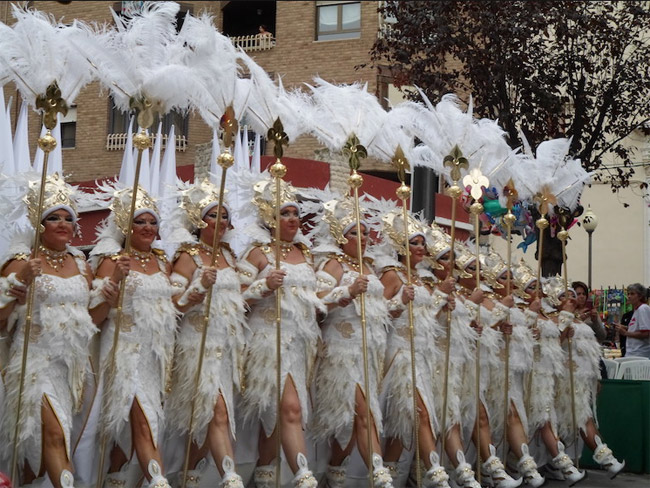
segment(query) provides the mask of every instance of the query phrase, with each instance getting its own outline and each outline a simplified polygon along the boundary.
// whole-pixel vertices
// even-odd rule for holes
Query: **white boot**
[[[381,457],[376,453],[372,455],[372,474],[375,488],[393,488],[392,479],[390,472],[387,468],[383,466],[383,462]]]
[[[69,470],[63,469],[60,475],[60,484],[62,488],[73,488],[74,486],[74,476]]]
[[[329,488],[343,488],[345,483],[347,467],[349,463],[349,457],[346,457],[343,462],[338,466],[327,465],[325,474],[327,486]]]
[[[501,460],[496,455],[496,450],[494,446],[490,444],[490,457],[481,465],[482,483],[493,488],[515,488],[521,485],[523,480],[520,478],[516,480],[509,475],[507,473]]]
[[[171,488],[169,484],[167,479],[163,475],[160,466],[156,461],[152,459],[148,464],[148,472],[151,477],[151,479],[148,485],[147,484],[148,488]]]
[[[308,468],[307,458],[301,452],[297,456],[297,462],[299,469],[295,474],[294,478],[292,482],[294,488],[317,488],[318,483],[312,473]]]
[[[434,451],[430,451],[429,457],[431,468],[424,474],[423,483],[424,487],[429,488],[450,488],[448,481],[449,477],[444,468],[440,466],[440,462],[439,455]]]
[[[241,477],[235,471],[235,464],[231,457],[225,455],[222,461],[222,468],[224,472],[220,486],[220,488],[244,488],[243,481]]]
[[[207,464],[207,460],[203,457],[196,465],[194,469],[187,471],[185,478],[185,488],[199,488],[203,472]],[[177,479],[179,487],[183,486],[182,478],[183,474],[182,469],[178,474]],[[174,476],[170,475],[170,480],[174,481]]]
[[[517,472],[522,476],[525,483],[533,488],[537,488],[541,486],[545,483],[545,479],[539,474],[535,461],[529,453],[528,445],[524,443],[521,447],[522,455],[517,464]]]
[[[276,467],[274,463],[269,465],[257,466],[254,470],[253,480],[256,488],[275,488],[276,480]]]
[[[613,455],[612,451],[601,440],[599,436],[595,436],[595,440],[598,445],[594,451],[593,459],[610,473],[610,479],[612,479],[625,467],[625,461],[619,462]]]
[[[586,477],[586,471],[580,471],[576,468],[571,459],[565,452],[565,446],[561,441],[557,441],[558,455],[554,457],[546,468],[548,474],[547,477],[557,480],[565,480],[569,482],[569,486],[572,486]]]
[[[454,483],[461,488],[481,488],[481,485],[475,480],[475,474],[470,465],[466,461],[462,451],[458,449],[456,456],[458,464],[454,471]]]
[[[388,470],[391,476],[394,485],[396,483],[399,476],[400,475],[399,470],[399,463],[397,462],[383,462],[383,466]]]

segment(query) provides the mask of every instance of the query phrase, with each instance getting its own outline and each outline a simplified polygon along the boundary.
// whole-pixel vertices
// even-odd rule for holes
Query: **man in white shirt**
[[[627,293],[628,301],[634,308],[634,312],[629,324],[627,327],[619,324],[617,327],[618,333],[627,337],[626,346],[626,356],[644,357],[650,359],[650,306],[646,304],[647,298],[647,289],[639,283],[632,284],[634,285],[629,285]]]

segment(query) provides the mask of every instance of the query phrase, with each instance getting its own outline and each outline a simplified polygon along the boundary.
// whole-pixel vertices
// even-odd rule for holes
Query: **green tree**
[[[373,46],[371,57],[373,64],[390,66],[397,87],[419,86],[433,102],[447,92],[454,92],[466,100],[472,94],[475,114],[498,120],[506,132],[512,147],[521,146],[518,130],[523,132],[534,149],[541,141],[557,137],[572,137],[570,155],[579,159],[588,171],[603,169],[613,190],[628,186],[633,170],[632,151],[621,143],[632,131],[646,127],[650,120],[650,2],[636,1],[441,1],[386,1],[380,11],[391,22]],[[603,158],[614,155],[615,168],[603,168]],[[409,98],[419,99],[417,92],[404,88]]]

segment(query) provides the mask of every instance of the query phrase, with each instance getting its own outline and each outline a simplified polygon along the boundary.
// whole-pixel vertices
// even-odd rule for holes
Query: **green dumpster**
[[[625,471],[636,473],[650,473],[650,381],[618,380],[602,380],[602,388],[597,399],[597,412],[598,424],[603,440],[612,450],[617,459],[626,461]],[[592,460],[593,451],[585,445],[580,462],[581,467],[590,468],[596,468],[600,467]]]

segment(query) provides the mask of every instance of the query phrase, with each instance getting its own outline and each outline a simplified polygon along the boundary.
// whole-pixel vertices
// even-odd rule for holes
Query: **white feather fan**
[[[228,106],[232,106],[237,120],[242,117],[248,98],[251,86],[250,81],[239,78],[240,71],[239,58],[237,51],[229,38],[220,33],[213,24],[212,18],[205,13],[199,17],[187,16],[184,21],[183,27],[179,35],[179,40],[189,48],[185,52],[183,60],[184,64],[190,68],[193,74],[195,83],[187,87],[192,102],[192,106],[197,109],[204,120],[212,127],[218,127],[221,117]]]
[[[143,9],[130,19],[119,16],[113,12],[116,28],[112,29],[108,26],[90,26],[77,21],[78,31],[70,37],[72,43],[94,67],[103,87],[110,90],[117,107],[123,111],[130,111],[130,98],[146,98],[153,104],[156,111],[163,114],[172,109],[183,111],[189,107],[188,85],[193,79],[190,69],[181,62],[186,48],[180,43],[176,34],[176,16],[180,7],[176,2],[144,2]]]
[[[320,78],[315,78],[315,86],[307,85],[311,89],[313,102],[307,122],[311,133],[332,151],[340,151],[350,136],[355,135],[366,148],[371,144],[387,115],[386,111],[380,105],[376,97],[367,91],[367,85],[362,85],[358,83],[343,85],[334,85]]]
[[[89,66],[76,50],[72,49],[67,41],[69,37],[79,30],[77,25],[65,26],[56,22],[54,18],[41,12],[12,5],[12,14],[17,21],[10,27],[0,22],[0,65],[0,76],[6,81],[7,77],[14,81],[24,98],[34,108],[38,97],[45,94],[48,87],[56,81],[61,91],[61,96],[68,105],[72,104],[79,92],[93,77]]]

